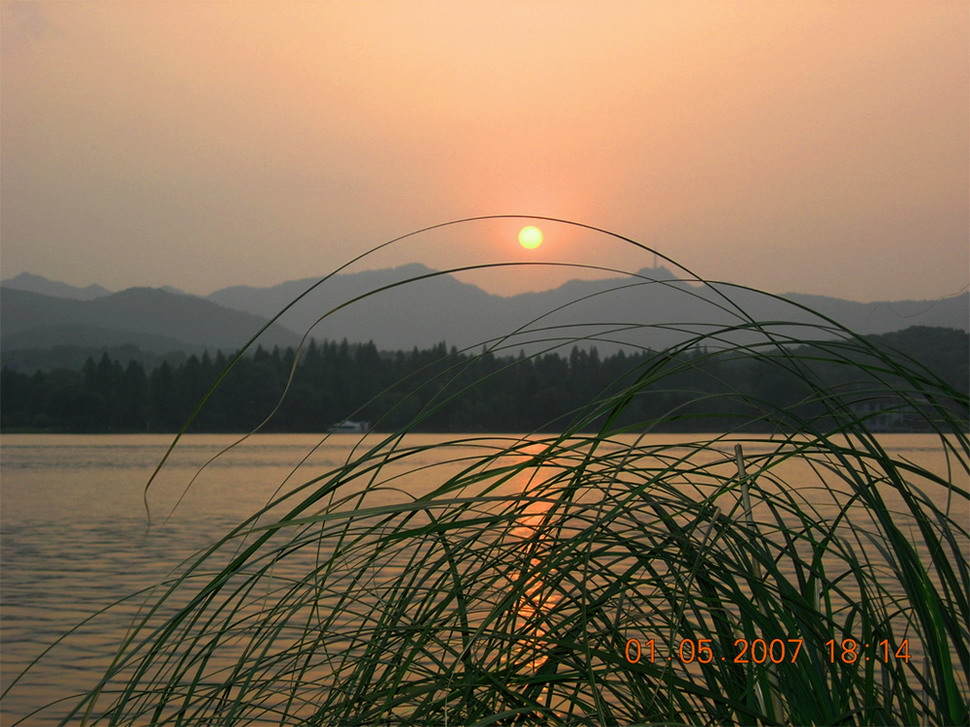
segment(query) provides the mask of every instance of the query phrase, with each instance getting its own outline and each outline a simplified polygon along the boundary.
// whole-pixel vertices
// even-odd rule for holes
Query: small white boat
[[[370,430],[370,422],[356,422],[349,420],[344,420],[328,427],[327,431],[330,433],[348,433],[363,434]]]

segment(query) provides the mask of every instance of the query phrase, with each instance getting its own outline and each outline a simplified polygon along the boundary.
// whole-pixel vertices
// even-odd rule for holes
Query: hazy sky
[[[798,291],[864,300],[936,297],[959,292],[970,282],[970,7],[966,2],[476,2],[2,2],[2,197],[2,278],[28,271],[81,286],[96,282],[113,289],[170,284],[201,295],[231,284],[265,285],[327,272],[368,247],[413,229],[466,216],[511,213],[556,216],[607,228],[658,248],[702,275],[779,292]],[[545,245],[526,253],[514,241],[520,221],[466,224],[397,245],[355,268],[377,268],[418,261],[437,268],[504,260],[563,260],[635,270],[652,264],[652,257],[601,237],[547,224]],[[465,279],[502,294],[548,288],[577,271],[531,267],[478,274]]]

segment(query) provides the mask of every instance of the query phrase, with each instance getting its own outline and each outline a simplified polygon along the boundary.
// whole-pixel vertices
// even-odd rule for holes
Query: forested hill
[[[629,422],[648,421],[678,409],[678,417],[659,428],[707,432],[740,425],[752,416],[736,403],[735,392],[795,411],[806,390],[796,380],[753,356],[732,352],[687,351],[675,356],[650,352],[601,356],[593,349],[526,357],[460,354],[442,344],[425,350],[380,352],[373,344],[312,343],[303,354],[289,392],[264,432],[320,432],[346,417],[373,422],[378,430],[392,430],[436,408],[418,424],[417,430],[448,432],[522,432],[561,429],[569,423],[572,412],[661,362],[677,372],[632,402],[624,415]],[[90,358],[80,370],[37,371],[32,375],[3,368],[0,386],[0,423],[5,431],[107,432],[174,432],[179,428],[228,362],[224,354],[192,356],[177,365],[164,361],[149,369],[138,361],[114,361],[105,353],[97,363]],[[245,432],[259,424],[273,409],[282,394],[295,357],[294,349],[259,350],[241,359],[207,403],[190,430],[200,432]],[[953,329],[914,327],[901,332],[869,337],[877,346],[888,346],[917,360],[960,392],[968,392],[970,335]],[[857,374],[819,363],[813,372],[843,391]],[[968,412],[959,404],[955,412],[966,422]]]

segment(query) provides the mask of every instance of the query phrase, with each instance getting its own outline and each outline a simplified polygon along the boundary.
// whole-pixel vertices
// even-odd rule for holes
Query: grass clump
[[[439,409],[462,400],[465,358],[423,383],[436,391],[406,427],[363,439],[347,462],[291,487],[171,577],[131,629],[99,686],[79,700],[63,723],[126,725],[757,725],[956,725],[968,720],[968,481],[970,445],[963,427],[968,398],[912,361],[886,352],[821,316],[814,324],[752,321],[732,300],[733,286],[707,285],[704,302],[737,317],[734,323],[703,328],[666,322],[661,327],[683,331],[681,342],[625,371],[620,385],[595,392],[551,435],[424,440],[408,434]],[[737,388],[681,391],[677,374],[733,355],[755,361],[769,375],[799,382],[800,400],[784,408]],[[891,450],[867,426],[879,412],[863,402],[881,402],[918,423],[940,452],[940,462],[925,463]],[[602,325],[579,337],[537,320],[505,339],[486,342],[482,355],[534,344],[537,356],[566,344],[611,340],[634,321]],[[691,405],[716,397],[731,414],[718,434],[656,435],[696,416]],[[640,403],[674,393],[672,408],[642,419]],[[630,276],[633,285],[669,284]],[[820,372],[840,371],[834,387]]]

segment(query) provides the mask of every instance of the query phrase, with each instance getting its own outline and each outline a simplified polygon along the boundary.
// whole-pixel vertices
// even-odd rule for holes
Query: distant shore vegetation
[[[623,411],[630,424],[657,420],[657,431],[716,431],[741,428],[756,431],[779,426],[762,424],[751,402],[791,412],[794,422],[823,415],[819,401],[806,396],[810,386],[823,383],[866,418],[874,431],[919,431],[921,419],[910,402],[903,406],[891,396],[872,397],[865,381],[848,379],[845,367],[828,365],[823,355],[810,372],[818,381],[801,384],[758,353],[737,347],[726,350],[697,347],[623,352],[601,357],[594,346],[534,354],[457,350],[442,343],[429,349],[387,352],[374,345],[312,340],[299,354],[292,348],[255,351],[239,360],[198,413],[189,432],[251,432],[280,404],[261,432],[321,432],[345,418],[370,422],[377,431],[391,431],[420,419],[416,431],[451,432],[555,431],[569,424],[572,414],[593,398],[624,390],[637,379],[663,370],[662,387],[644,389]],[[28,373],[3,366],[0,388],[0,425],[5,432],[118,433],[177,431],[226,367],[228,356],[219,352],[148,366],[134,359],[124,362],[103,353],[97,361],[92,355],[79,370],[61,369]],[[900,332],[867,337],[875,346],[911,359],[961,393],[969,389],[970,334],[953,329],[913,327]],[[967,407],[954,403],[950,410],[967,427]],[[801,360],[812,358],[810,346],[793,347]]]

